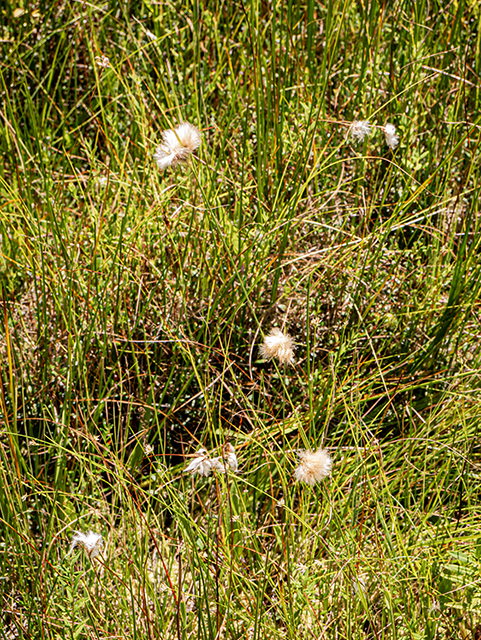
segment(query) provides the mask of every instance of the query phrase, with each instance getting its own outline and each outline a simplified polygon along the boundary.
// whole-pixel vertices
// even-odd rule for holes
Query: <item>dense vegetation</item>
[[[0,384],[0,639],[288,639],[481,638],[481,580],[479,388],[480,285],[479,145],[481,141],[481,10],[475,1],[373,0],[187,2],[143,0],[115,2],[7,0],[0,8],[0,239],[1,243]],[[202,131],[202,144],[186,165],[160,171],[153,160],[162,132],[186,120]],[[294,481],[297,450],[326,447],[333,459],[332,477],[312,487]],[[182,472],[200,446],[219,456],[226,442],[235,446],[240,469],[203,478]],[[259,347],[273,325],[290,333],[296,344],[294,366],[261,359]],[[104,551],[94,559],[69,544],[76,531],[102,534]],[[369,120],[373,130],[362,142],[351,135],[355,120]],[[394,151],[386,144],[382,126],[394,123],[401,141]]]

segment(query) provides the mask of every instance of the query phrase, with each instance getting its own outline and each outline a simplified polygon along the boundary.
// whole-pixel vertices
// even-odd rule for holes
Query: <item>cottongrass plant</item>
[[[234,446],[229,443],[227,443],[224,448],[224,456],[227,463],[233,472],[238,472],[238,463]]]
[[[354,138],[362,142],[365,138],[365,137],[370,135],[371,131],[371,126],[369,120],[363,121],[359,121],[355,120],[357,121],[352,122],[349,128],[348,133]]]
[[[192,473],[192,475],[198,474],[206,477],[210,475],[212,470],[212,460],[210,459],[208,451],[204,448],[202,448],[194,454],[194,458],[189,464],[184,471],[186,473]]]
[[[217,457],[213,459],[212,458],[211,465],[213,470],[216,470],[223,473],[226,471],[226,467],[221,457]]]
[[[398,146],[399,142],[399,136],[397,135],[396,128],[393,124],[387,123],[384,128],[384,132],[387,145],[393,150]]]
[[[104,68],[108,68],[110,65],[110,61],[108,57],[104,55],[102,56],[97,56],[95,57],[95,61],[99,67]]]
[[[264,342],[260,347],[259,351],[262,358],[269,360],[275,358],[282,364],[294,364],[294,343],[292,339],[288,334],[284,334],[279,328],[273,328],[269,334],[265,337]]]
[[[300,458],[300,462],[294,473],[296,480],[307,484],[313,486],[317,483],[323,480],[331,474],[332,466],[332,460],[326,450],[320,448],[315,451],[309,450],[297,452]]]
[[[201,144],[201,133],[195,126],[189,123],[181,123],[174,129],[165,130],[162,134],[162,143],[157,149],[154,156],[160,170],[164,170],[170,166],[174,167],[178,164],[186,162],[188,158]]]
[[[234,447],[228,442],[224,447],[224,448],[222,457],[210,458],[208,451],[204,447],[194,454],[194,458],[185,469],[183,473],[192,473],[192,475],[197,473],[202,476],[207,477],[215,470],[223,472],[230,468],[232,471],[237,472],[238,468],[238,463]]]
[[[75,532],[71,542],[71,545],[68,556],[76,546],[81,547],[91,560],[98,556],[100,554],[103,547],[103,539],[101,535],[90,531],[86,534],[79,532]]]
[[[322,36],[329,44],[329,60],[317,78],[316,19],[295,21],[296,9],[278,12],[258,29],[259,3],[247,2],[241,14],[235,3],[199,3],[183,12],[196,33],[179,25],[178,4],[150,2],[146,21],[159,37],[154,43],[128,12],[92,11],[92,3],[52,3],[36,17],[31,2],[19,20],[8,11],[1,17],[5,51],[1,80],[16,87],[2,103],[2,119],[15,125],[1,170],[3,309],[0,461],[1,511],[0,638],[199,638],[300,638],[462,638],[479,636],[479,449],[477,385],[481,367],[478,328],[480,218],[472,189],[481,177],[477,156],[481,132],[475,125],[481,96],[472,83],[466,40],[478,38],[472,3],[447,3],[434,15],[427,2],[402,15],[395,3],[331,3]],[[194,125],[212,117],[212,170],[162,190],[145,167],[145,142],[157,109],[182,110]],[[300,367],[287,386],[260,369],[248,368],[245,347],[271,299],[288,304],[309,331],[305,373]],[[395,118],[405,141],[439,126],[439,109],[449,94],[449,135],[424,135],[413,148],[403,144],[403,163],[386,165],[380,154],[350,154],[345,137],[352,123],[338,120],[339,109],[356,109],[360,119],[369,118],[387,155],[383,126],[409,103],[409,113]],[[71,554],[88,566],[86,572],[57,562],[56,542],[66,529],[64,556],[75,530],[103,532],[92,523],[72,525],[72,517],[93,518],[116,527],[108,568],[95,572],[106,551],[90,561],[82,547]],[[318,449],[317,428],[329,424],[334,479],[288,487],[300,458],[284,466],[288,438],[299,448]],[[195,456],[175,465],[186,446],[192,454],[213,442],[243,442],[240,476],[212,468],[210,479],[181,473]],[[448,49],[452,75],[405,67],[400,85],[384,71],[415,49],[418,61]],[[459,227],[446,232],[438,207],[454,195],[465,208]],[[95,41],[116,54],[114,71],[69,62],[90,60]],[[236,46],[214,47],[234,25]],[[279,82],[273,61],[281,56],[289,82]],[[353,593],[352,578],[366,580],[366,593]],[[206,76],[207,57],[216,55],[215,74]],[[297,56],[285,51],[286,37],[296,40]],[[323,482],[329,482],[329,499],[317,500]],[[340,134],[327,138],[321,116]],[[294,132],[303,132],[303,142],[290,147]],[[221,446],[210,455],[226,466]],[[108,176],[102,191],[91,177]],[[90,144],[95,123],[101,145]],[[147,436],[156,453],[141,448]],[[382,36],[370,39],[382,20]],[[349,215],[363,207],[371,216]],[[354,148],[364,144],[347,134]],[[447,315],[444,294],[451,293]]]

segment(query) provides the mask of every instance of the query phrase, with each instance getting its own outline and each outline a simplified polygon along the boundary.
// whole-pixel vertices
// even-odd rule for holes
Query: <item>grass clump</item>
[[[174,2],[6,4],[2,14],[0,82],[0,187],[1,375],[0,490],[2,638],[233,638],[478,638],[480,633],[479,438],[479,221],[477,191],[479,175],[478,8],[475,4],[309,2],[305,3],[185,4]],[[190,123],[203,139],[181,137],[181,123]]]

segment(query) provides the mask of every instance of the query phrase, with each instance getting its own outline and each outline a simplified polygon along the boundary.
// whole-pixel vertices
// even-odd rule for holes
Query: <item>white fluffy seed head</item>
[[[182,123],[174,129],[165,130],[162,134],[162,142],[156,151],[154,157],[160,169],[164,170],[169,166],[174,166],[187,160],[190,154],[200,146],[201,142],[201,133],[195,126],[189,123]]]
[[[236,455],[234,446],[228,443],[224,447],[224,457],[232,471],[237,472],[238,470],[238,463]]]
[[[206,449],[203,448],[197,451],[194,458],[185,469],[184,472],[189,472],[193,474],[197,473],[202,476],[206,477],[210,475],[212,470],[212,462]]]
[[[212,468],[222,473],[226,472],[226,468],[223,461],[220,457],[215,457],[217,458],[212,459]]]
[[[70,554],[76,546],[82,547],[91,560],[92,559],[99,555],[103,547],[103,540],[102,536],[91,531],[86,534],[80,532],[76,532],[73,537],[71,543]]]
[[[371,131],[371,126],[369,121],[355,121],[350,125],[349,132],[352,136],[360,141],[363,141],[365,137],[370,135]]]
[[[307,450],[298,452],[300,458],[300,462],[294,473],[296,480],[313,486],[327,477],[331,474],[332,464],[332,460],[326,450],[321,448],[316,451]]]
[[[260,347],[260,353],[261,357],[270,360],[276,357],[281,363],[294,364],[294,343],[291,337],[287,334],[282,333],[278,328],[273,328],[269,334],[265,337],[264,342]]]
[[[96,55],[95,60],[98,66],[102,68],[106,68],[110,66],[110,62],[108,57],[104,56],[97,56]]]
[[[385,137],[387,145],[392,149],[394,149],[398,146],[399,142],[399,137],[396,132],[396,127],[391,124],[386,124],[384,128]]]

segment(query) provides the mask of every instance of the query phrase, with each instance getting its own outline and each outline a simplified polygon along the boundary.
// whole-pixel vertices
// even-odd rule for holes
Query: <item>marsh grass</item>
[[[4,161],[0,166],[1,385],[0,485],[2,640],[13,638],[212,638],[478,638],[480,633],[479,434],[479,161],[479,11],[475,3],[251,2],[242,3],[33,3],[2,8],[0,140]],[[159,172],[152,157],[164,131],[184,120],[202,129],[203,144],[185,167]],[[219,453],[227,441],[235,445],[241,469],[203,479],[182,473],[191,454],[202,446]],[[293,481],[297,450],[326,447],[333,459],[332,478],[312,488]],[[259,357],[259,347],[272,326],[286,327],[297,345],[295,366],[287,368]],[[80,549],[67,555],[75,530],[100,533],[106,542],[103,553],[91,562]],[[369,118],[374,130],[362,143],[345,137],[350,123]],[[389,121],[397,127],[401,144],[390,151],[381,128]],[[94,58],[104,56],[111,66],[99,66]]]

